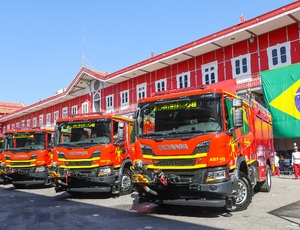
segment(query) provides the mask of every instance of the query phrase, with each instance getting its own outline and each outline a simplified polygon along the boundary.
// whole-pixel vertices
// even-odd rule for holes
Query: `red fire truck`
[[[16,188],[21,188],[27,185],[51,185],[51,182],[48,177],[48,165],[50,165],[51,139],[54,131],[42,128],[34,128],[36,129],[16,130],[9,130],[4,133],[4,149],[2,153],[2,163],[0,167],[1,176],[4,181],[4,184],[8,184],[12,183]]]
[[[53,179],[56,192],[65,191],[71,194],[75,194],[89,192],[102,192],[111,193],[115,195],[123,195],[131,192],[133,188],[130,168],[133,164],[134,155],[134,144],[135,138],[133,128],[133,120],[128,118],[118,116],[94,114],[85,114],[66,118],[58,119],[56,123],[55,145],[53,151],[53,163],[50,169],[49,174]]]
[[[160,95],[139,100],[138,110],[135,116],[135,129],[137,138],[136,147],[136,158],[132,177],[135,188],[139,195],[139,202],[153,202],[169,204],[179,204],[209,207],[225,207],[229,210],[239,210],[246,209],[250,203],[255,190],[268,192],[271,188],[271,178],[274,159],[273,150],[272,120],[269,112],[254,100],[249,93],[247,100],[243,100],[233,94],[223,90],[209,88],[171,93],[167,92]]]

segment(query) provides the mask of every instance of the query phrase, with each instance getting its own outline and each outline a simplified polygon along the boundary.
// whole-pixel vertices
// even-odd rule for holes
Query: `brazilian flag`
[[[261,76],[264,98],[268,108],[272,115],[273,119],[273,126],[274,138],[300,138],[300,64],[296,64],[289,66],[267,71],[261,72]]]

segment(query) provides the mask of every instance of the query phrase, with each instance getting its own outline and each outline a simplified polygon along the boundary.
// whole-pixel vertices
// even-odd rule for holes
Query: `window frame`
[[[218,62],[216,61],[215,61],[201,65],[202,79],[202,84],[205,85],[216,83],[218,82]],[[207,84],[206,77],[206,69],[208,69],[210,70],[208,74],[209,79]],[[216,81],[212,82],[212,73],[214,73],[215,79],[215,80]],[[213,68],[213,70],[210,69]]]
[[[281,67],[292,64],[291,61],[291,46],[290,42],[285,42],[267,48],[268,63],[269,69],[271,69]],[[285,50],[286,62],[282,62],[281,48],[283,48],[284,46]],[[277,64],[274,64],[273,61],[274,61],[273,52],[275,49],[277,52]]]
[[[130,102],[129,97],[129,90],[123,90],[125,91],[121,91],[120,94],[120,103],[121,109],[125,109],[129,107],[129,100]]]
[[[147,84],[146,82],[141,84],[136,85],[136,90],[137,96],[136,94],[137,100],[144,98],[148,97],[147,96]]]
[[[166,91],[167,89],[167,79],[165,78],[163,79],[162,79],[155,81],[155,92],[157,92]],[[163,88],[162,83],[164,83],[164,87]]]
[[[188,71],[189,72],[184,72],[180,74],[177,74],[176,77],[177,85],[177,89],[187,88],[190,87],[191,83],[190,82],[190,72]],[[184,78],[184,77],[186,76],[186,82]],[[182,87],[179,86],[182,84]]]

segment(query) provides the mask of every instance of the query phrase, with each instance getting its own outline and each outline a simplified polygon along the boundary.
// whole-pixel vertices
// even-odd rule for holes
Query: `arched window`
[[[100,112],[100,95],[101,94],[98,93],[94,94],[93,104],[94,106],[94,112]]]

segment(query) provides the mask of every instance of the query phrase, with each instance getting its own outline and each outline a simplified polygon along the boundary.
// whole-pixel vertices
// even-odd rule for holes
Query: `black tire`
[[[257,185],[259,191],[264,192],[270,192],[272,183],[271,179],[272,175],[271,175],[272,173],[270,168],[268,164],[266,167],[266,171],[267,175],[266,176],[266,180],[262,182],[258,182]]]
[[[122,175],[120,187],[120,195],[124,195],[129,194],[133,191],[133,185],[131,175],[131,171],[129,169],[125,168]]]
[[[239,172],[238,187],[236,201],[236,211],[239,211],[247,209],[252,200],[253,192],[250,180],[249,179],[243,172]]]

